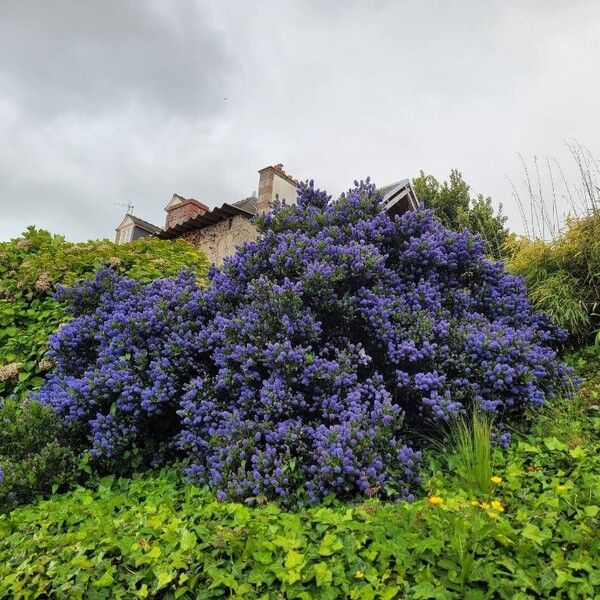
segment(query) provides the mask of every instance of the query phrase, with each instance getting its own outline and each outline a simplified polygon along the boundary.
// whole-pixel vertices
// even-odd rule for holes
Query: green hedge
[[[124,245],[117,245],[106,240],[72,243],[66,241],[63,237],[30,227],[20,238],[0,244],[0,398],[15,394],[20,395],[39,386],[50,365],[44,358],[48,338],[65,319],[65,313],[52,297],[57,284],[68,285],[81,278],[88,277],[100,268],[109,266],[138,280],[146,281],[175,274],[184,266],[194,268],[200,280],[206,274],[208,263],[204,254],[197,251],[190,244],[179,240],[175,242],[146,238]]]

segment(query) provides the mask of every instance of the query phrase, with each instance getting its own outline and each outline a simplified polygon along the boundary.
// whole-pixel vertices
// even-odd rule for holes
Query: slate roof
[[[235,206],[255,215],[257,214],[257,201],[258,201],[257,197],[253,195],[232,204],[232,206]]]
[[[154,225],[140,218],[128,213],[127,216],[133,221],[135,225],[149,232],[154,234],[158,234],[161,230],[161,228]]]
[[[205,213],[194,217],[176,225],[166,230],[162,230],[157,234],[159,238],[165,239],[169,239],[177,237],[187,231],[200,229],[227,219],[233,216],[240,215],[249,218],[255,217],[256,209],[252,212],[236,205],[244,202],[249,199],[246,199],[237,203],[233,204],[224,203],[220,208],[216,207]]]

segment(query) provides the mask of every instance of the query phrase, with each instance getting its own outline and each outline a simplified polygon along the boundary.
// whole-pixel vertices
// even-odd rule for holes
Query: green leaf
[[[294,569],[304,564],[305,560],[303,555],[291,549],[286,556],[285,563],[285,567],[289,569]]]
[[[155,576],[157,580],[155,591],[159,589],[164,587],[174,579],[175,575],[174,571],[163,567],[161,568],[157,568],[153,570]]]
[[[329,556],[333,554],[339,550],[343,548],[343,543],[338,537],[331,533],[327,533],[323,538],[320,544],[318,551],[320,555],[325,556]]]
[[[101,577],[93,582],[92,586],[96,588],[101,588],[110,587],[114,583],[114,579],[111,572],[106,571]]]
[[[579,445],[573,449],[572,448],[569,452],[570,456],[577,459],[582,458],[584,458],[587,454],[585,450],[582,446]]]
[[[536,525],[532,524],[527,524],[521,531],[522,536],[535,542],[541,546],[549,536],[539,529]]]
[[[271,551],[264,549],[256,550],[252,553],[252,557],[259,563],[265,565],[273,563],[273,556]]]
[[[325,562],[320,562],[316,564],[315,563],[314,567],[316,578],[316,583],[319,588],[324,584],[331,583],[332,579],[332,573]]]
[[[106,476],[101,478],[98,483],[100,489],[109,490],[110,490],[111,487],[115,479],[115,475],[108,475]]]
[[[544,444],[549,450],[554,451],[568,451],[568,446],[560,441],[555,437],[548,437],[544,439]]]
[[[180,545],[181,549],[185,551],[192,549],[196,544],[196,539],[197,541],[196,535],[192,532],[188,530],[184,530],[182,534]]]

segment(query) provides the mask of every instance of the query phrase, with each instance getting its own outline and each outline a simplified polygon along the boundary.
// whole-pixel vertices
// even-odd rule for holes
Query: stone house
[[[233,254],[238,246],[245,242],[257,239],[258,233],[254,223],[254,216],[268,211],[276,201],[289,204],[295,203],[298,182],[284,171],[282,164],[262,168],[259,172],[258,194],[238,201],[210,209],[200,201],[175,194],[165,208],[167,214],[164,228],[159,228],[128,214],[116,231],[116,243],[124,243],[145,235],[153,235],[162,239],[174,239],[179,238],[187,240],[200,250],[205,252],[210,262],[220,266],[224,258]],[[393,216],[418,207],[418,201],[409,180],[405,179],[380,189],[388,214]],[[145,223],[145,230],[140,224],[130,231],[131,223]]]

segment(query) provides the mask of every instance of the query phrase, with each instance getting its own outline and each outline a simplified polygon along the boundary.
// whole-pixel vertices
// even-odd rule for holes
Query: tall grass
[[[586,147],[575,140],[565,142],[573,160],[576,177],[570,183],[557,160],[548,158],[542,161],[533,157],[533,166],[522,159],[524,179],[520,187],[513,185],[513,193],[520,208],[526,235],[522,237],[513,236],[508,245],[508,267],[513,273],[523,276],[531,300],[536,308],[545,312],[555,324],[570,331],[572,345],[591,342],[594,337],[600,345],[600,164]],[[559,206],[566,208],[566,214],[559,214]]]
[[[491,440],[493,417],[475,406],[470,415],[456,418],[450,425],[450,434],[454,461],[456,465],[457,473],[462,480],[466,491],[485,495],[489,494],[491,487],[491,479],[493,472],[493,466]]]
[[[564,142],[571,157],[573,169],[576,175],[567,178],[560,162],[554,157],[541,158],[536,155],[529,161],[519,154],[524,179],[517,185],[509,178],[513,196],[517,201],[526,237],[532,240],[555,240],[560,236],[564,229],[567,218],[579,219],[591,216],[600,216],[600,163],[588,148],[575,139],[571,139]]]

